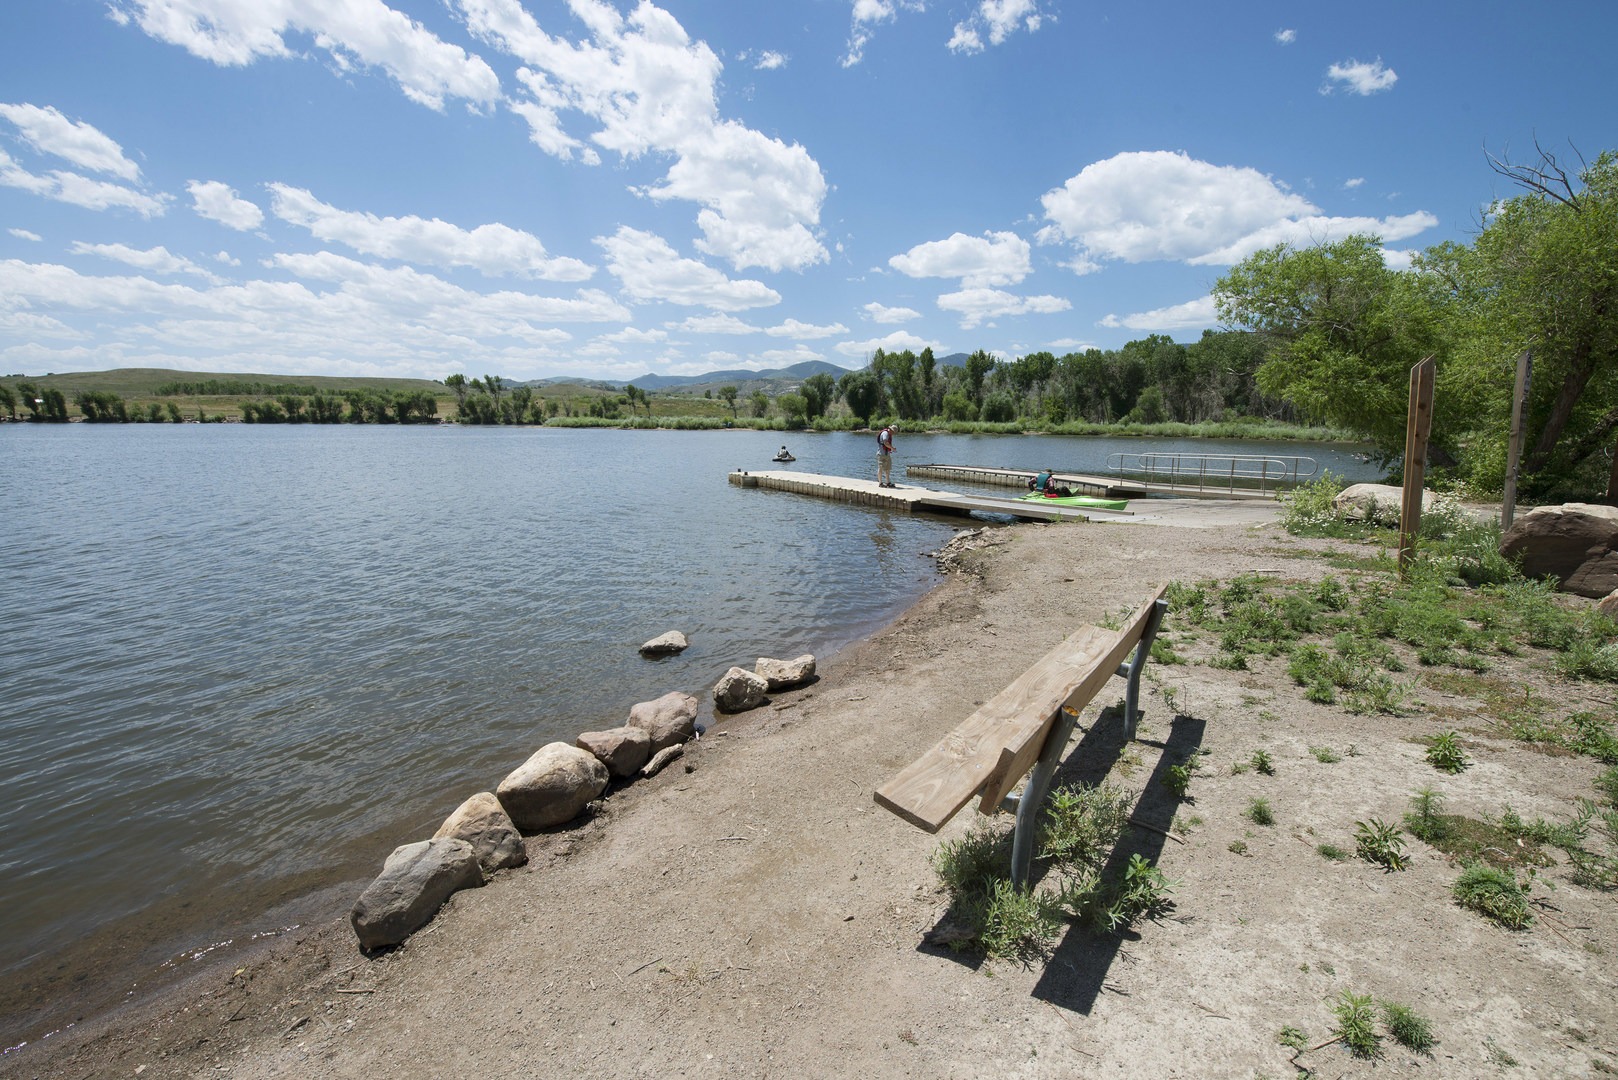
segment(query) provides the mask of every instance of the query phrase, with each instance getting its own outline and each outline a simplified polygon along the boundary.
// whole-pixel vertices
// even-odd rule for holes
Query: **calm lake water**
[[[60,959],[103,938],[127,970],[90,976],[110,978],[277,927],[269,908],[319,886],[371,876],[394,845],[427,836],[463,797],[489,788],[543,742],[622,723],[631,705],[676,688],[701,695],[727,667],[765,655],[826,654],[884,624],[936,581],[929,553],[967,523],[731,487],[733,468],[763,469],[784,440],[803,471],[875,476],[871,435],[534,429],[0,424],[6,594],[0,724],[0,981],[34,998],[65,993],[87,972]],[[901,435],[896,466],[933,462],[1100,472],[1111,452],[1309,453],[1351,478],[1375,477],[1342,446]],[[679,657],[648,663],[635,653],[639,643],[671,627],[686,631],[693,646]]]

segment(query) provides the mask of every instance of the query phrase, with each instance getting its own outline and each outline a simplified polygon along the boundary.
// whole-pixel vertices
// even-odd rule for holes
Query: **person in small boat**
[[[774,456],[773,461],[786,462],[794,461],[795,457],[788,451],[787,447],[783,445],[778,453]]]
[[[1064,485],[1059,484],[1049,469],[1038,474],[1030,480],[1028,485],[1031,491],[1037,492],[1048,497],[1059,498],[1071,497],[1074,493],[1072,489]]]

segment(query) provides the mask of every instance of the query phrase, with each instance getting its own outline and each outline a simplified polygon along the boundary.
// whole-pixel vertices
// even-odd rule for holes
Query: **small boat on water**
[[[780,451],[771,458],[772,462],[793,462],[797,459],[783,446]]]
[[[1021,501],[1069,507],[1122,511],[1128,508],[1128,500],[1083,495],[1055,496],[1032,492],[1018,499]]]

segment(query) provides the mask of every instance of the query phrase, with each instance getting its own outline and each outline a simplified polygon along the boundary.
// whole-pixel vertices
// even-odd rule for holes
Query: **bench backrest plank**
[[[876,792],[875,801],[928,832],[935,832],[985,787],[1011,789],[1031,767],[1054,720],[1064,705],[1082,710],[1140,639],[1154,603],[1164,592],[1160,589],[1132,615],[1120,632],[1089,626],[1081,628],[1012,682],[933,747]],[[985,806],[993,810],[1004,796],[1004,790]]]

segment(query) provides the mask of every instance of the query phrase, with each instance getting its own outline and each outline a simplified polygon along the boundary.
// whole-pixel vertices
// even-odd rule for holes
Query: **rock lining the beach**
[[[621,778],[632,776],[644,766],[652,753],[652,742],[649,732],[639,727],[628,725],[607,730],[580,733],[574,744],[593,755],[604,764],[612,775]]]
[[[431,839],[453,838],[463,840],[472,845],[483,874],[487,876],[500,869],[521,866],[527,862],[527,853],[518,829],[492,792],[480,792],[465,800],[445,821]]]
[[[590,752],[564,742],[553,742],[541,748],[502,781],[495,792],[499,801],[519,830],[529,833],[567,822],[576,817],[590,801],[600,796],[609,783],[608,768]]]
[[[1618,586],[1618,508],[1597,504],[1571,503],[1533,508],[1517,518],[1501,538],[1499,552],[1507,558],[1520,558],[1523,576],[1533,578],[1549,576],[1558,579],[1560,590],[1591,598],[1607,598]]]
[[[1363,520],[1376,524],[1394,526],[1399,525],[1402,513],[1403,489],[1397,486],[1367,483],[1348,486],[1333,499],[1333,510],[1347,520]],[[1424,490],[1422,498],[1423,513],[1432,508],[1435,496],[1433,492]]]
[[[685,634],[676,630],[671,630],[642,644],[639,649],[642,656],[654,657],[677,654],[683,651],[689,646],[689,642]]]
[[[712,695],[716,709],[728,713],[735,713],[749,710],[763,704],[768,688],[767,680],[759,675],[739,667],[731,667],[713,687]]]
[[[399,846],[388,856],[381,874],[366,888],[351,910],[350,921],[362,948],[370,950],[396,945],[431,920],[447,898],[460,889],[483,885],[483,876],[474,847],[465,840],[445,837]]]
[[[655,753],[669,746],[688,741],[696,734],[696,721],[699,705],[697,698],[687,693],[672,691],[652,701],[638,703],[631,708],[627,725],[647,731],[651,741],[651,751]]]
[[[804,654],[790,660],[759,657],[756,662],[754,672],[766,681],[766,692],[774,692],[803,685],[815,676],[816,658],[811,654]]]

